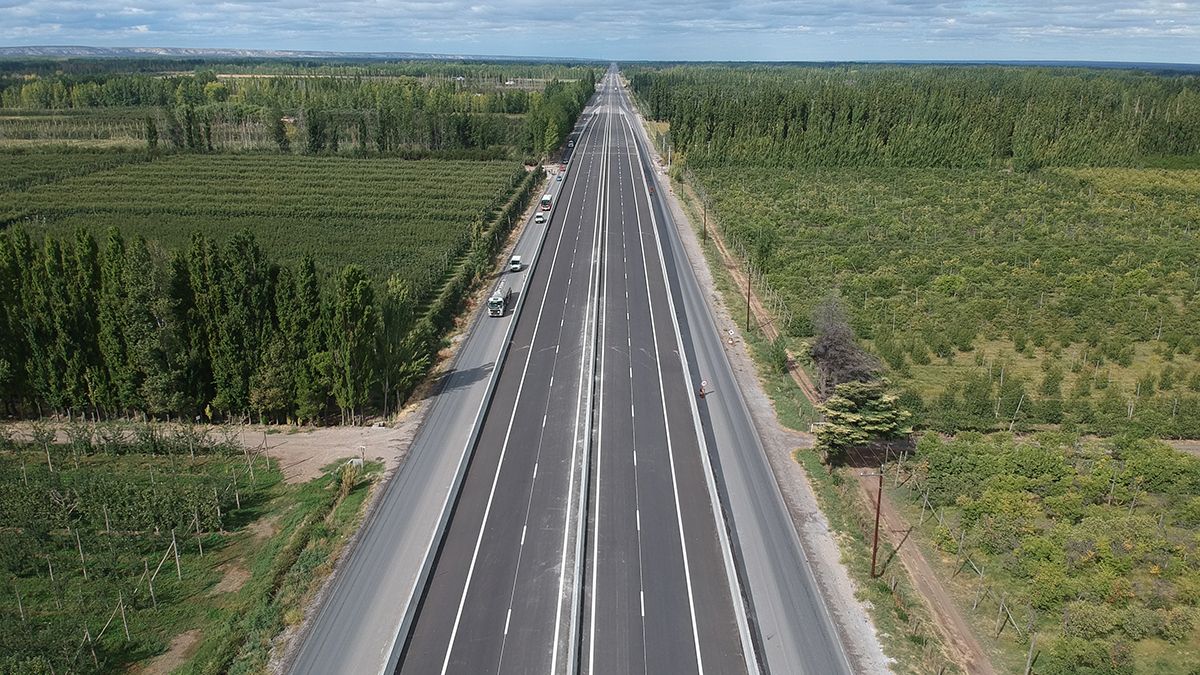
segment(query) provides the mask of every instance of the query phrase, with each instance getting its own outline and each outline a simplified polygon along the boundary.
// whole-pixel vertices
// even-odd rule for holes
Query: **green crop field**
[[[81,175],[126,164],[151,159],[146,152],[80,151],[49,152],[44,150],[29,152],[8,152],[0,154],[0,193],[5,191],[22,190],[37,184],[53,182],[67,177]]]
[[[967,432],[950,441],[929,433],[919,441],[908,466],[913,473],[909,481],[887,488],[909,522],[919,526],[916,533],[932,545],[926,550],[982,639],[999,647],[995,664],[999,672],[1020,672],[1027,656],[1028,631],[1036,632],[1037,673],[1195,673],[1200,646],[1200,633],[1196,629],[1200,569],[1195,563],[1195,545],[1200,517],[1200,500],[1195,496],[1200,478],[1200,460],[1152,440],[1099,441],[1050,432],[1018,441],[1006,433],[987,436]],[[1014,620],[997,636],[998,605],[1002,597]]]
[[[751,250],[764,227],[776,231],[778,244],[766,263],[768,281],[792,312],[791,334],[807,336],[812,306],[838,288],[859,334],[888,365],[892,377],[916,394],[909,399],[937,428],[989,428],[1068,421],[1082,428],[1111,433],[1130,426],[1168,436],[1196,436],[1200,429],[1200,170],[1081,168],[1046,169],[1032,175],[992,170],[914,169],[811,169],[775,172],[731,167],[696,171],[696,179],[711,196],[714,214],[729,238]]]
[[[34,427],[31,440],[13,441],[7,428],[0,431],[0,475],[6,486],[0,498],[0,565],[7,590],[0,602],[0,673],[61,672],[92,673],[117,672],[161,652],[183,631],[198,630],[201,641],[190,668],[192,672],[228,672],[233,661],[249,662],[247,673],[264,667],[269,640],[310,587],[314,569],[325,561],[356,520],[368,483],[356,479],[338,489],[336,472],[304,485],[285,485],[279,467],[199,428],[74,424],[61,428],[58,443],[49,427]]]
[[[250,230],[273,258],[292,263],[311,253],[326,270],[337,270],[349,263],[358,263],[379,277],[396,275],[422,289],[443,276],[446,267],[463,249],[475,222],[505,202],[525,171],[514,162],[492,162],[258,155],[174,155],[63,179],[0,195],[0,219],[9,222],[27,221],[35,234],[65,235],[82,226],[100,237],[111,226],[129,236],[140,234],[168,250],[185,247],[194,230],[220,240],[237,231]],[[47,156],[54,162],[75,155],[24,155],[27,165]]]

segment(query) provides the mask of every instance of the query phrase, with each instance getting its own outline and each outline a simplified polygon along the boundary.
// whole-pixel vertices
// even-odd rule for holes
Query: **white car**
[[[534,222],[540,224],[546,222],[546,217],[544,212],[538,211],[534,218]]]

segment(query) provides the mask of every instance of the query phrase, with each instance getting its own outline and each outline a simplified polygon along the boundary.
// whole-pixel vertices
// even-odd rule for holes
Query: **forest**
[[[134,73],[114,71],[105,62],[47,73],[38,62],[0,62],[0,141],[126,140],[190,150],[266,148],[320,152],[394,153],[422,148],[433,151],[504,148],[536,155],[559,146],[594,87],[596,73],[588,67],[468,65],[450,68],[443,64],[310,66],[289,68],[271,62],[229,73],[224,64],[205,63],[192,73],[179,72],[176,62],[159,62],[157,72]]]
[[[1011,167],[1024,172],[1042,166],[1139,166],[1146,158],[1200,154],[1200,80],[1194,76],[1161,76],[1148,73],[1059,68],[904,66],[849,64],[824,67],[768,66],[723,67],[711,66],[640,67],[627,70],[631,87],[653,119],[670,122],[670,141],[694,169],[702,166],[813,167]]]

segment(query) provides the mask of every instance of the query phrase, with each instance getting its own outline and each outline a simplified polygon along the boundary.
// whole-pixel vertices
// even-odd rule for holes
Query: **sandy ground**
[[[755,365],[746,349],[737,326],[717,291],[694,229],[684,214],[672,187],[667,199],[695,274],[714,311],[718,326],[736,331],[733,344],[726,343],[726,350],[737,379],[800,537],[804,551],[857,673],[890,673],[890,665],[865,607],[855,597],[856,585],[840,561],[841,554],[824,514],[820,510],[804,469],[792,459],[792,452],[799,447],[811,447],[811,437],[785,429],[779,423],[772,405],[757,377]],[[664,175],[663,185],[670,184]]]

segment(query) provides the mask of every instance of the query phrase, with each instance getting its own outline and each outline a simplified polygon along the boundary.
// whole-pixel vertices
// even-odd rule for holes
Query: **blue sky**
[[[213,47],[352,51],[406,51],[535,56],[571,56],[612,59],[761,60],[881,60],[904,59],[967,60],[1055,59],[1200,63],[1200,1],[1096,0],[1059,4],[1036,0],[827,0],[820,2],[771,0],[728,1],[616,0],[599,1],[531,0],[239,0],[0,0],[0,46],[39,45],[79,45],[139,47]]]

